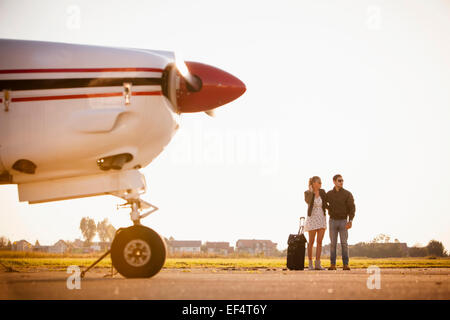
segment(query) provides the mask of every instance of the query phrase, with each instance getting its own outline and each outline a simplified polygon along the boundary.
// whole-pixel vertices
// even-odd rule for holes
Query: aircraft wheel
[[[158,273],[164,265],[166,256],[166,246],[165,242],[158,233],[151,229],[140,225],[136,225],[120,230],[116,235],[111,245],[111,256],[112,264],[121,275],[128,278],[146,278],[151,277]]]

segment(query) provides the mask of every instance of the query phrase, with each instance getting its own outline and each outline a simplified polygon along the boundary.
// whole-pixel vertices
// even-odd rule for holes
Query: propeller
[[[213,118],[214,115],[214,109],[230,102],[236,99],[243,94],[246,90],[245,84],[240,80],[234,76],[218,68],[202,63],[182,60],[178,54],[175,60],[175,66],[180,76],[180,80],[176,87],[176,103],[178,111],[182,113],[204,112]]]

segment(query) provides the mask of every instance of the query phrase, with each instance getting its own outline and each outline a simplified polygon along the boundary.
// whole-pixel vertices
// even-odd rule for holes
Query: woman
[[[320,263],[320,259],[322,247],[322,242],[326,228],[326,214],[327,204],[326,193],[324,189],[321,189],[321,179],[317,175],[309,179],[309,190],[305,191],[305,200],[308,205],[308,214],[307,216],[304,230],[308,232],[309,236],[308,248],[309,270],[324,270]],[[314,267],[313,268],[312,254],[316,233],[317,237],[316,258]]]

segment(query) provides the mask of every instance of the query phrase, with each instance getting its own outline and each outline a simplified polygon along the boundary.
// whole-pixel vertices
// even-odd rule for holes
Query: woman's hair
[[[321,180],[319,176],[314,176],[310,178],[309,181],[308,187],[312,186],[312,184],[318,180]]]

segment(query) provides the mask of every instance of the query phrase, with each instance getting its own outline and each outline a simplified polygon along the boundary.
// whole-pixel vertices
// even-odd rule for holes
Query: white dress
[[[307,216],[304,230],[305,232],[318,229],[325,228],[326,230],[327,225],[326,221],[326,217],[324,214],[322,206],[322,201],[321,197],[317,197],[317,199],[314,195],[314,203],[313,208],[311,214],[311,216]]]

